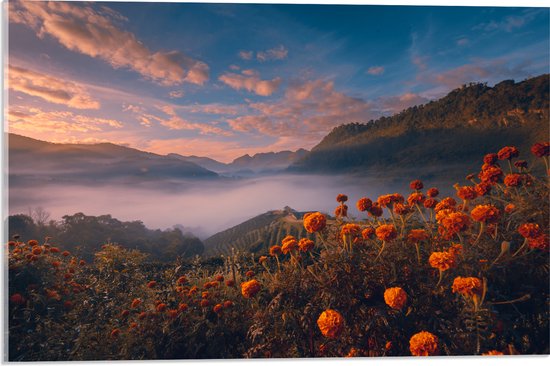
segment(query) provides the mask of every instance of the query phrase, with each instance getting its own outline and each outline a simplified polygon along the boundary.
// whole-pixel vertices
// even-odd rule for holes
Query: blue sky
[[[351,122],[366,122],[442,96],[463,83],[481,81],[492,84],[505,79],[519,80],[549,72],[549,8],[389,6],[357,5],[284,5],[73,2],[16,2],[10,2],[9,17],[8,125],[11,132],[54,142],[90,143],[108,141],[162,154],[174,153],[208,156],[227,162],[246,153],[311,148],[336,126]]]

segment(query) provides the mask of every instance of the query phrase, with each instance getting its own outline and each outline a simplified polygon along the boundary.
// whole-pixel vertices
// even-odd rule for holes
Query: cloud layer
[[[11,90],[40,98],[51,103],[61,104],[78,109],[99,109],[100,105],[99,101],[91,97],[83,86],[73,82],[62,80],[53,76],[20,67],[9,65],[8,76],[8,88]]]
[[[275,92],[279,87],[282,81],[281,77],[277,77],[271,80],[261,80],[259,73],[253,70],[243,70],[242,74],[230,73],[226,73],[220,76],[219,80],[234,89],[239,90],[243,89],[261,96],[269,96]]]
[[[123,30],[116,26],[116,22],[124,21],[124,18],[112,10],[104,7],[97,11],[91,6],[76,5],[64,2],[42,2],[18,1],[10,2],[9,21],[26,25],[33,29],[39,37],[49,36],[54,38],[67,49],[107,61],[113,68],[127,68],[137,72],[145,78],[163,85],[177,85],[185,82],[200,85],[204,84],[209,78],[209,68],[207,64],[176,51],[151,51],[139,41],[133,33]]]

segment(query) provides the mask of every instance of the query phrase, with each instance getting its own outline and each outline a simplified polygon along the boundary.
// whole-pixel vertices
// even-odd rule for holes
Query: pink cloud
[[[263,62],[271,60],[282,60],[287,58],[288,54],[288,50],[282,45],[279,46],[265,51],[258,51],[256,55],[257,60],[261,62]]]
[[[38,108],[17,106],[11,106],[8,111],[8,126],[11,131],[26,131],[38,133],[42,133],[46,132],[59,134],[75,132],[98,132],[106,129],[118,129],[123,127],[123,124],[118,120],[93,117],[74,113],[69,111],[44,111]]]
[[[226,120],[233,130],[241,132],[256,133],[280,138],[283,137],[300,136],[302,145],[318,141],[333,128],[343,123],[358,122],[366,122],[376,115],[370,103],[358,98],[355,98],[335,90],[333,81],[316,80],[312,81],[295,82],[290,85],[284,96],[277,101],[267,103],[250,103],[249,106],[253,113]]]
[[[57,104],[61,104],[78,109],[99,109],[100,105],[99,101],[91,97],[87,92],[85,87],[75,82],[60,79],[54,76],[21,67],[14,66],[10,64],[8,71],[8,88],[11,90],[40,98],[46,101]]]
[[[88,5],[76,5],[66,2],[51,1],[47,2],[18,1],[10,3],[9,22],[25,24],[34,30],[39,37],[51,36],[68,49],[77,52],[106,61],[114,68],[127,68],[139,73],[144,77],[162,85],[177,85],[185,82],[201,85],[209,79],[209,68],[206,63],[196,60],[177,51],[159,52],[152,52],[139,41],[134,34],[123,30],[116,26],[115,22],[125,21],[122,16],[115,16],[116,12],[103,6],[101,11],[97,11]]]
[[[244,60],[251,60],[253,57],[254,52],[252,51],[243,51],[245,50],[241,51],[238,54],[239,57]]]
[[[155,122],[171,130],[184,130],[199,131],[200,134],[209,135],[207,134],[226,136],[231,136],[232,132],[223,129],[211,124],[205,123],[193,122],[185,119],[178,115],[176,111],[177,106],[164,104],[166,105],[157,105],[156,110],[161,112],[168,117],[160,116],[147,110],[146,108],[132,105],[127,106],[122,110],[131,112],[135,115],[140,124],[146,127],[151,127],[154,121]]]
[[[230,73],[226,73],[220,76],[219,80],[236,90],[240,90],[243,89],[261,96],[268,96],[274,93],[278,88],[282,81],[282,79],[278,77],[271,80],[261,80],[260,76],[255,70],[243,70],[242,74]]]
[[[373,75],[380,75],[384,73],[385,69],[384,67],[380,66],[371,66],[367,71],[368,74]]]

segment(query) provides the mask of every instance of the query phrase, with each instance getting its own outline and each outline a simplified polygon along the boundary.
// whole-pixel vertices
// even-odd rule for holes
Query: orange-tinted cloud
[[[357,122],[366,122],[374,116],[371,104],[363,99],[351,97],[341,92],[336,91],[332,81],[314,80],[315,81],[294,82],[289,87],[282,98],[275,102],[257,103],[248,104],[254,113],[226,120],[234,131],[259,133],[270,136],[283,137],[300,136],[304,144],[314,141],[318,141],[334,127],[344,123]]]
[[[14,106],[9,108],[8,113],[8,126],[10,130],[21,131],[25,131],[37,133],[43,133],[45,132],[58,134],[76,132],[95,132],[102,131],[106,129],[118,129],[124,126],[119,120],[92,117],[67,111],[44,111],[38,108],[28,107]]]
[[[177,85],[185,82],[201,85],[209,79],[209,68],[207,64],[176,51],[160,52],[153,52],[141,43],[133,33],[121,29],[115,24],[125,20],[110,8],[102,6],[100,10],[96,10],[89,5],[76,5],[69,2],[62,2],[52,1],[48,2],[19,1],[10,3],[9,22],[25,24],[34,30],[39,37],[51,36],[59,41],[67,49],[107,61],[113,68],[126,68],[136,71],[144,77],[163,85]]]
[[[384,67],[380,66],[371,66],[367,71],[368,74],[373,75],[379,75],[383,74],[385,70]]]
[[[240,90],[243,89],[261,96],[268,96],[274,93],[278,88],[282,81],[281,77],[277,77],[271,80],[261,80],[259,73],[253,70],[243,70],[242,74],[230,73],[226,73],[220,76],[219,80],[236,90]]]
[[[62,104],[73,108],[82,109],[99,109],[100,105],[99,101],[91,97],[83,86],[71,81],[63,80],[56,77],[21,67],[9,65],[8,76],[8,89],[38,97],[51,103]]]
[[[279,46],[265,51],[261,51],[257,52],[256,57],[258,61],[263,62],[271,60],[279,60],[286,59],[288,55],[288,50],[282,45]]]

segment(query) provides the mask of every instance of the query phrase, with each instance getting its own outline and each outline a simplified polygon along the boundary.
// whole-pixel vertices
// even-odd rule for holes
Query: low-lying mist
[[[120,182],[116,183],[87,185],[44,181],[39,180],[13,183],[9,186],[9,214],[28,213],[30,208],[42,207],[51,214],[50,219],[59,220],[64,215],[80,212],[94,216],[109,214],[122,221],[140,220],[151,229],[164,229],[179,225],[201,238],[205,238],[215,233],[226,229],[264,212],[288,206],[298,211],[320,211],[332,214],[337,204],[335,197],[340,193],[348,194],[350,200],[348,203],[350,216],[359,216],[355,204],[358,198],[365,196],[375,199],[382,194],[397,192],[404,194],[409,192],[408,183],[411,179],[397,178],[305,175],[277,175],[265,177],[242,179],[235,179],[156,182],[152,184],[131,184]],[[427,186],[436,182],[426,182]]]

